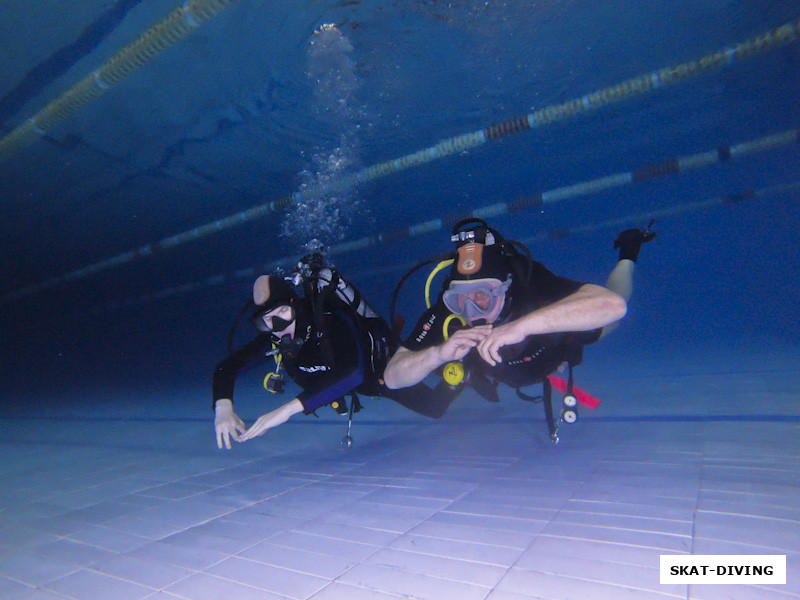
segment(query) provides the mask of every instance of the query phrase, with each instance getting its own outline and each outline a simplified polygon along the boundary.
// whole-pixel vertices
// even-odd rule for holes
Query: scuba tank
[[[322,335],[323,328],[324,312],[332,310],[340,310],[350,315],[360,331],[363,319],[380,319],[379,315],[363,298],[358,290],[338,273],[335,269],[328,265],[320,252],[314,252],[302,258],[297,264],[291,277],[294,286],[303,288],[304,297],[310,302],[312,320],[317,340],[322,346],[326,361],[333,362],[333,354],[330,341]]]

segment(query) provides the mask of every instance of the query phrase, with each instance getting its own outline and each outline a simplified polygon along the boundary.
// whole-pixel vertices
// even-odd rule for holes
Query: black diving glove
[[[620,233],[614,243],[614,249],[619,251],[619,260],[628,259],[634,262],[637,260],[642,244],[650,241],[656,237],[657,232],[651,231],[654,221],[645,229],[634,228],[626,230]]]

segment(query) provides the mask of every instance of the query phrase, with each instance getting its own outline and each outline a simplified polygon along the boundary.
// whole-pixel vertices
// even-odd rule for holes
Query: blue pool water
[[[556,1],[235,2],[93,99],[16,146],[9,140],[176,8],[176,2],[116,1],[67,6],[0,6],[0,265],[0,391],[3,401],[0,483],[0,597],[94,599],[112,587],[121,597],[197,599],[232,593],[268,598],[609,598],[798,597],[798,366],[800,183],[797,100],[800,89],[800,9],[788,1],[601,2]],[[225,338],[257,275],[296,256],[312,238],[328,244],[333,262],[386,317],[394,285],[415,262],[450,249],[448,229],[455,216],[500,206],[488,221],[508,238],[526,240],[534,257],[562,276],[601,285],[617,259],[611,244],[619,230],[656,220],[657,239],[642,250],[628,314],[615,334],[588,348],[577,381],[604,401],[551,447],[540,413],[504,388],[500,405],[483,404],[469,391],[439,423],[372,400],[356,426],[357,449],[346,455],[338,448],[343,424],[327,411],[319,421],[300,415],[273,434],[220,454],[213,441],[210,385],[212,368],[226,355]],[[658,555],[667,551],[700,554],[785,554],[790,558],[787,586],[732,588],[657,584]],[[533,127],[453,152],[433,151],[415,167],[389,162],[530,115]],[[258,371],[237,382],[237,410],[248,422],[282,401],[264,396]],[[729,62],[670,83],[662,71],[728,49]],[[423,308],[424,275],[406,284],[398,304],[410,326]],[[609,87],[661,73],[657,89],[627,92],[607,103]],[[624,180],[641,168],[681,159],[679,172]],[[573,115],[556,118],[543,110],[583,98]],[[346,244],[379,235],[387,239],[352,252]],[[319,510],[321,498],[338,493],[337,509]],[[731,49],[772,31],[740,56]],[[243,325],[234,339],[241,344],[252,334]],[[272,575],[252,576],[255,563]]]

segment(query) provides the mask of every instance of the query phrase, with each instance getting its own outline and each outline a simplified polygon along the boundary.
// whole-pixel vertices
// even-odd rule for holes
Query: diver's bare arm
[[[451,360],[458,360],[462,358],[488,335],[491,330],[491,325],[456,331],[448,340],[439,345],[417,351],[413,351],[403,347],[399,348],[388,364],[384,372],[384,380],[387,387],[393,389],[409,387],[418,383],[439,366]]]
[[[384,382],[389,389],[396,389],[409,387],[418,383],[442,363],[439,358],[438,346],[416,351],[412,351],[401,346],[390,360],[384,372]]]
[[[516,320],[497,327],[478,345],[478,354],[492,366],[502,362],[499,351],[504,346],[521,342],[529,335],[576,331],[587,331],[605,326],[622,318],[626,311],[626,303],[621,296],[605,288],[591,284],[584,284],[578,291],[559,301],[531,312]]]
[[[518,319],[514,325],[524,336],[569,331],[588,331],[606,326],[624,317],[627,311],[627,304],[620,295],[604,287],[592,284],[585,284],[574,293],[554,303],[534,311]]]

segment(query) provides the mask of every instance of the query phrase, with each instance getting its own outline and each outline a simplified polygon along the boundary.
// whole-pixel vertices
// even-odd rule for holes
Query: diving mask
[[[257,310],[251,318],[251,320],[256,328],[260,331],[268,333],[280,332],[289,327],[296,317],[295,312],[293,307],[286,305],[289,309],[291,315],[284,315],[291,317],[288,319],[282,318],[279,314],[285,311],[276,311],[276,308],[284,308],[279,306],[270,308],[266,310],[262,309]],[[277,314],[272,314],[274,312]]]
[[[492,278],[473,280],[455,280],[451,282],[449,287],[443,294],[442,298],[445,305],[452,313],[462,316],[469,321],[481,319],[491,320],[499,315],[502,310],[505,300],[505,295],[511,284],[511,276],[505,282]]]

